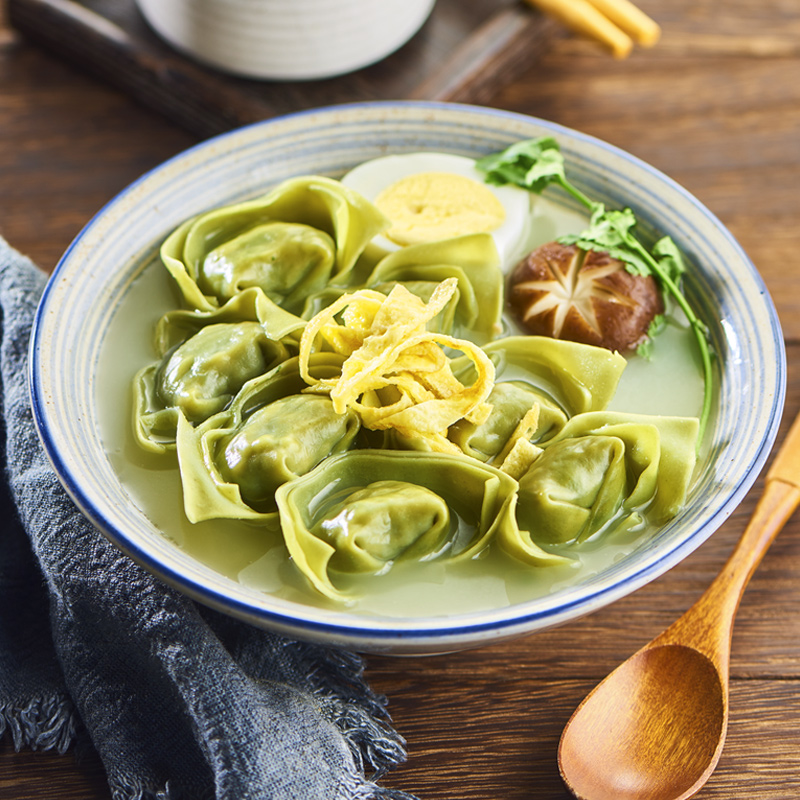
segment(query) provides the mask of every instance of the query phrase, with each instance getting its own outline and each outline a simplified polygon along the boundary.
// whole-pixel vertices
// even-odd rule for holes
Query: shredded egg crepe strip
[[[400,284],[387,295],[368,289],[344,295],[309,321],[301,338],[299,355],[300,373],[310,390],[328,393],[338,414],[350,409],[358,414],[364,426],[373,430],[394,429],[406,436],[424,439],[434,451],[459,453],[461,449],[446,438],[447,429],[461,418],[481,425],[488,417],[492,407],[486,400],[494,385],[494,365],[484,351],[470,341],[428,331],[426,324],[442,311],[458,290],[456,278],[449,278],[438,285],[427,304]],[[312,353],[327,348],[345,356],[340,377],[318,379],[309,374],[308,363]],[[460,351],[474,363],[477,379],[466,387],[452,373],[450,359],[443,348]],[[341,324],[336,318],[341,313]]]
[[[501,470],[518,480],[529,468],[533,462],[544,451],[530,441],[537,428],[540,414],[540,405],[536,402],[520,421],[503,449],[496,458]]]

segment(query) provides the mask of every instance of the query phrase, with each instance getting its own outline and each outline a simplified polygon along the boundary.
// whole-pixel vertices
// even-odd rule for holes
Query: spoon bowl
[[[657,800],[689,797],[706,782],[722,748],[728,709],[726,682],[708,657],[691,647],[678,644],[667,644],[644,649],[625,662],[585,700],[573,722],[565,732],[561,745],[561,761],[569,765],[568,780],[574,794],[594,800]],[[652,753],[653,737],[640,735],[643,724],[650,724],[658,733],[658,754]],[[656,755],[663,772],[654,774],[649,767]],[[602,772],[598,773],[597,764],[604,764]],[[608,728],[601,724],[604,719],[609,721]],[[641,719],[645,709],[647,720]]]
[[[727,730],[730,645],[734,619],[742,594],[761,559],[800,501],[800,420],[798,416],[767,474],[765,488],[754,514],[727,563],[700,599],[675,623],[612,672],[580,703],[562,734],[558,756],[560,773],[567,787],[580,800],[687,800],[707,782],[720,758]]]

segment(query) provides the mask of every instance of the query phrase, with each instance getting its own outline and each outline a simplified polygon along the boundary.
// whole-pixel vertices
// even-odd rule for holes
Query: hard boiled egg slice
[[[515,186],[497,187],[486,184],[472,159],[450,154],[425,152],[382,157],[362,163],[344,176],[341,182],[371,200],[393,223],[386,233],[375,239],[375,243],[389,250],[412,244],[428,242],[475,233],[488,233],[494,238],[504,269],[512,265],[527,230],[530,214],[530,194]]]

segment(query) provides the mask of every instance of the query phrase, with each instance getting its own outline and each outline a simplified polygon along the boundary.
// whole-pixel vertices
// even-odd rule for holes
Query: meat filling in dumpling
[[[664,309],[661,294],[653,278],[630,274],[624,264],[606,253],[582,250],[576,246],[550,242],[533,251],[516,266],[511,276],[509,290],[509,307],[522,328],[532,334],[550,336],[623,352],[633,350],[646,339],[649,325]]]

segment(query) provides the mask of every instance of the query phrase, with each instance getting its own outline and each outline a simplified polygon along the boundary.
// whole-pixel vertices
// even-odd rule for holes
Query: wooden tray
[[[531,67],[561,30],[557,23],[515,0],[439,0],[426,24],[406,45],[380,63],[341,77],[321,81],[271,82],[241,79],[208,69],[171,49],[147,26],[132,0],[6,0],[11,24],[33,41],[112,84],[196,134],[205,137],[272,116],[335,103],[387,99],[417,99],[444,100],[479,104],[488,102],[497,89]]]

